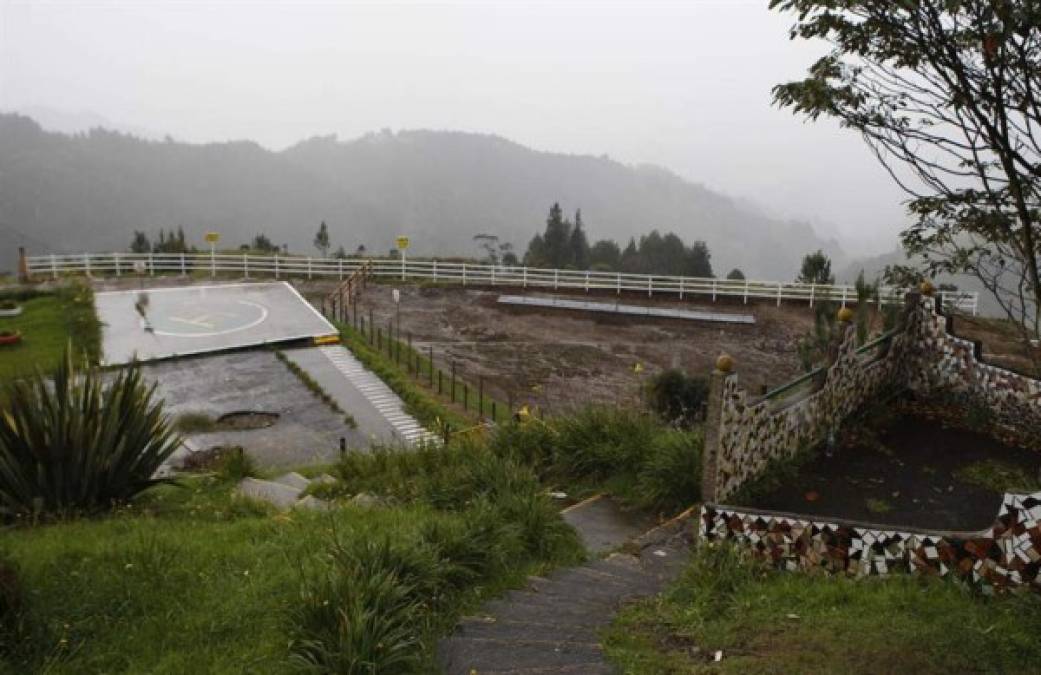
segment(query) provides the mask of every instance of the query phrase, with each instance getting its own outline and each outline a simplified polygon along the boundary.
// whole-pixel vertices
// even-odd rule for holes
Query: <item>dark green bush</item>
[[[81,512],[94,512],[128,500],[161,481],[152,476],[180,443],[163,412],[162,402],[155,399],[155,386],[148,387],[135,367],[118,372],[106,385],[100,372],[93,368],[78,370],[71,351],[69,347],[51,379],[39,372],[33,377],[5,384],[0,398],[6,402],[5,414],[0,416],[0,518]]]
[[[702,377],[689,376],[677,369],[670,369],[654,376],[649,380],[646,386],[648,405],[667,423],[689,428],[703,419],[703,407],[708,397],[708,380]]]

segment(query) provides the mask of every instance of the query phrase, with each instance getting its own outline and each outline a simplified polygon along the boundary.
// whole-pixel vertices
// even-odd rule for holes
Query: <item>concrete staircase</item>
[[[558,570],[545,577],[530,577],[525,588],[509,592],[505,597],[487,603],[478,615],[462,619],[451,636],[440,641],[438,649],[439,662],[446,675],[597,675],[617,672],[604,658],[599,632],[611,623],[623,603],[656,594],[679,574],[688,558],[693,538],[693,515],[687,513],[636,538],[624,546],[633,553],[615,553],[577,567]]]

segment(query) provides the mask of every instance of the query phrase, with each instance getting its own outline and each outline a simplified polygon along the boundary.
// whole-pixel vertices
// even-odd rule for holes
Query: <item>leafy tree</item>
[[[338,259],[346,259],[348,256],[344,247],[340,245],[333,254],[333,258]]]
[[[689,376],[677,369],[669,369],[651,378],[646,386],[648,404],[665,422],[683,427],[692,427],[703,418],[703,407],[708,395],[708,381],[703,377]]]
[[[820,250],[804,256],[801,267],[800,273],[796,280],[799,283],[828,285],[833,284],[835,280],[831,270],[831,260]]]
[[[508,242],[504,242],[499,245],[500,260],[503,265],[511,266],[515,266],[519,264],[519,260],[517,255],[513,249],[513,244]]]
[[[575,221],[571,233],[569,246],[570,250],[570,262],[576,269],[583,270],[588,269],[590,264],[590,248],[584,231],[582,227],[581,210],[577,210],[575,216]]]
[[[823,115],[837,119],[842,126],[858,131],[895,180],[910,194],[909,210],[917,221],[901,235],[907,254],[924,259],[926,273],[970,273],[980,280],[1019,328],[1024,342],[1039,334],[1041,299],[1041,56],[1041,4],[1031,0],[941,0],[836,2],[832,0],[772,0],[770,6],[798,16],[791,37],[831,42],[834,50],[811,66],[807,79],[774,87],[774,102],[814,120]]]
[[[130,249],[131,253],[147,253],[151,252],[152,248],[151,244],[147,236],[144,232],[135,230]]]
[[[615,271],[620,269],[621,257],[621,250],[617,243],[611,240],[599,240],[591,247],[589,255],[590,265],[591,269],[598,269],[602,271]]]
[[[743,272],[739,268],[734,268],[726,275],[726,279],[731,280],[745,280],[746,278]]]
[[[527,251],[524,257],[525,264],[538,267],[547,265],[546,249],[544,240],[541,234],[536,234],[529,243]]]
[[[252,241],[251,248],[254,250],[266,253],[279,253],[279,247],[271,242],[271,241],[265,234],[257,234]]]
[[[357,248],[356,251],[356,255],[360,257],[366,256],[365,255],[367,250],[364,244],[360,244]]]
[[[488,262],[493,265],[498,265],[499,261],[499,249],[498,251],[499,238],[497,235],[489,234],[477,234],[472,238],[484,252]]]
[[[320,226],[313,243],[316,249],[321,253],[322,257],[326,257],[331,244],[327,226],[324,220],[320,224]]]

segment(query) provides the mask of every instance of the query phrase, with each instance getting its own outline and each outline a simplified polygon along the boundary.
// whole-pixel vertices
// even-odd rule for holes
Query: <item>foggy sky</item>
[[[827,47],[788,41],[791,18],[766,10],[767,0],[690,0],[686,2],[493,2],[447,3],[99,1],[33,2],[0,0],[0,111],[42,106],[64,111],[93,113],[128,127],[146,128],[191,142],[249,138],[276,150],[309,136],[336,133],[345,140],[379,129],[448,129],[497,134],[539,150],[610,156],[625,163],[655,163],[729,195],[751,199],[770,214],[828,221],[842,233],[847,252],[855,256],[892,250],[896,232],[908,222],[900,202],[905,198],[854,132],[840,130],[831,122],[808,123],[770,105],[770,86],[799,76]]]

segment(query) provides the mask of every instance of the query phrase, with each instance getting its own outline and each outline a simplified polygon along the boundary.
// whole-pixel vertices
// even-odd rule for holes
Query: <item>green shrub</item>
[[[179,433],[184,434],[204,433],[214,431],[217,427],[216,421],[210,414],[199,412],[186,412],[177,416],[174,421],[174,426]]]
[[[307,580],[302,595],[302,604],[294,613],[295,633],[290,662],[302,672],[368,675],[375,673],[413,673],[419,665],[419,640],[414,627],[420,609],[416,586],[411,583],[419,575],[426,582],[436,573],[436,559],[423,557],[428,551],[392,546],[389,540],[352,540],[350,545],[335,543],[332,552],[332,564]]]
[[[670,511],[680,511],[700,500],[703,439],[700,432],[685,433],[673,432],[660,435],[655,440],[644,464],[638,472],[637,493],[645,505]]]
[[[97,511],[128,500],[161,481],[152,476],[180,443],[163,412],[162,402],[155,399],[155,386],[147,387],[136,367],[118,372],[106,386],[99,371],[90,367],[79,371],[69,347],[50,380],[38,371],[35,376],[5,384],[2,395],[8,409],[0,418],[0,517]]]
[[[654,376],[649,380],[646,386],[648,404],[665,422],[685,427],[690,427],[703,418],[703,407],[708,395],[708,381],[703,377],[689,376],[677,369],[670,369]]]
[[[239,446],[226,448],[221,454],[217,462],[216,473],[219,480],[236,482],[248,477],[253,477],[257,475],[256,465],[252,458]]]

